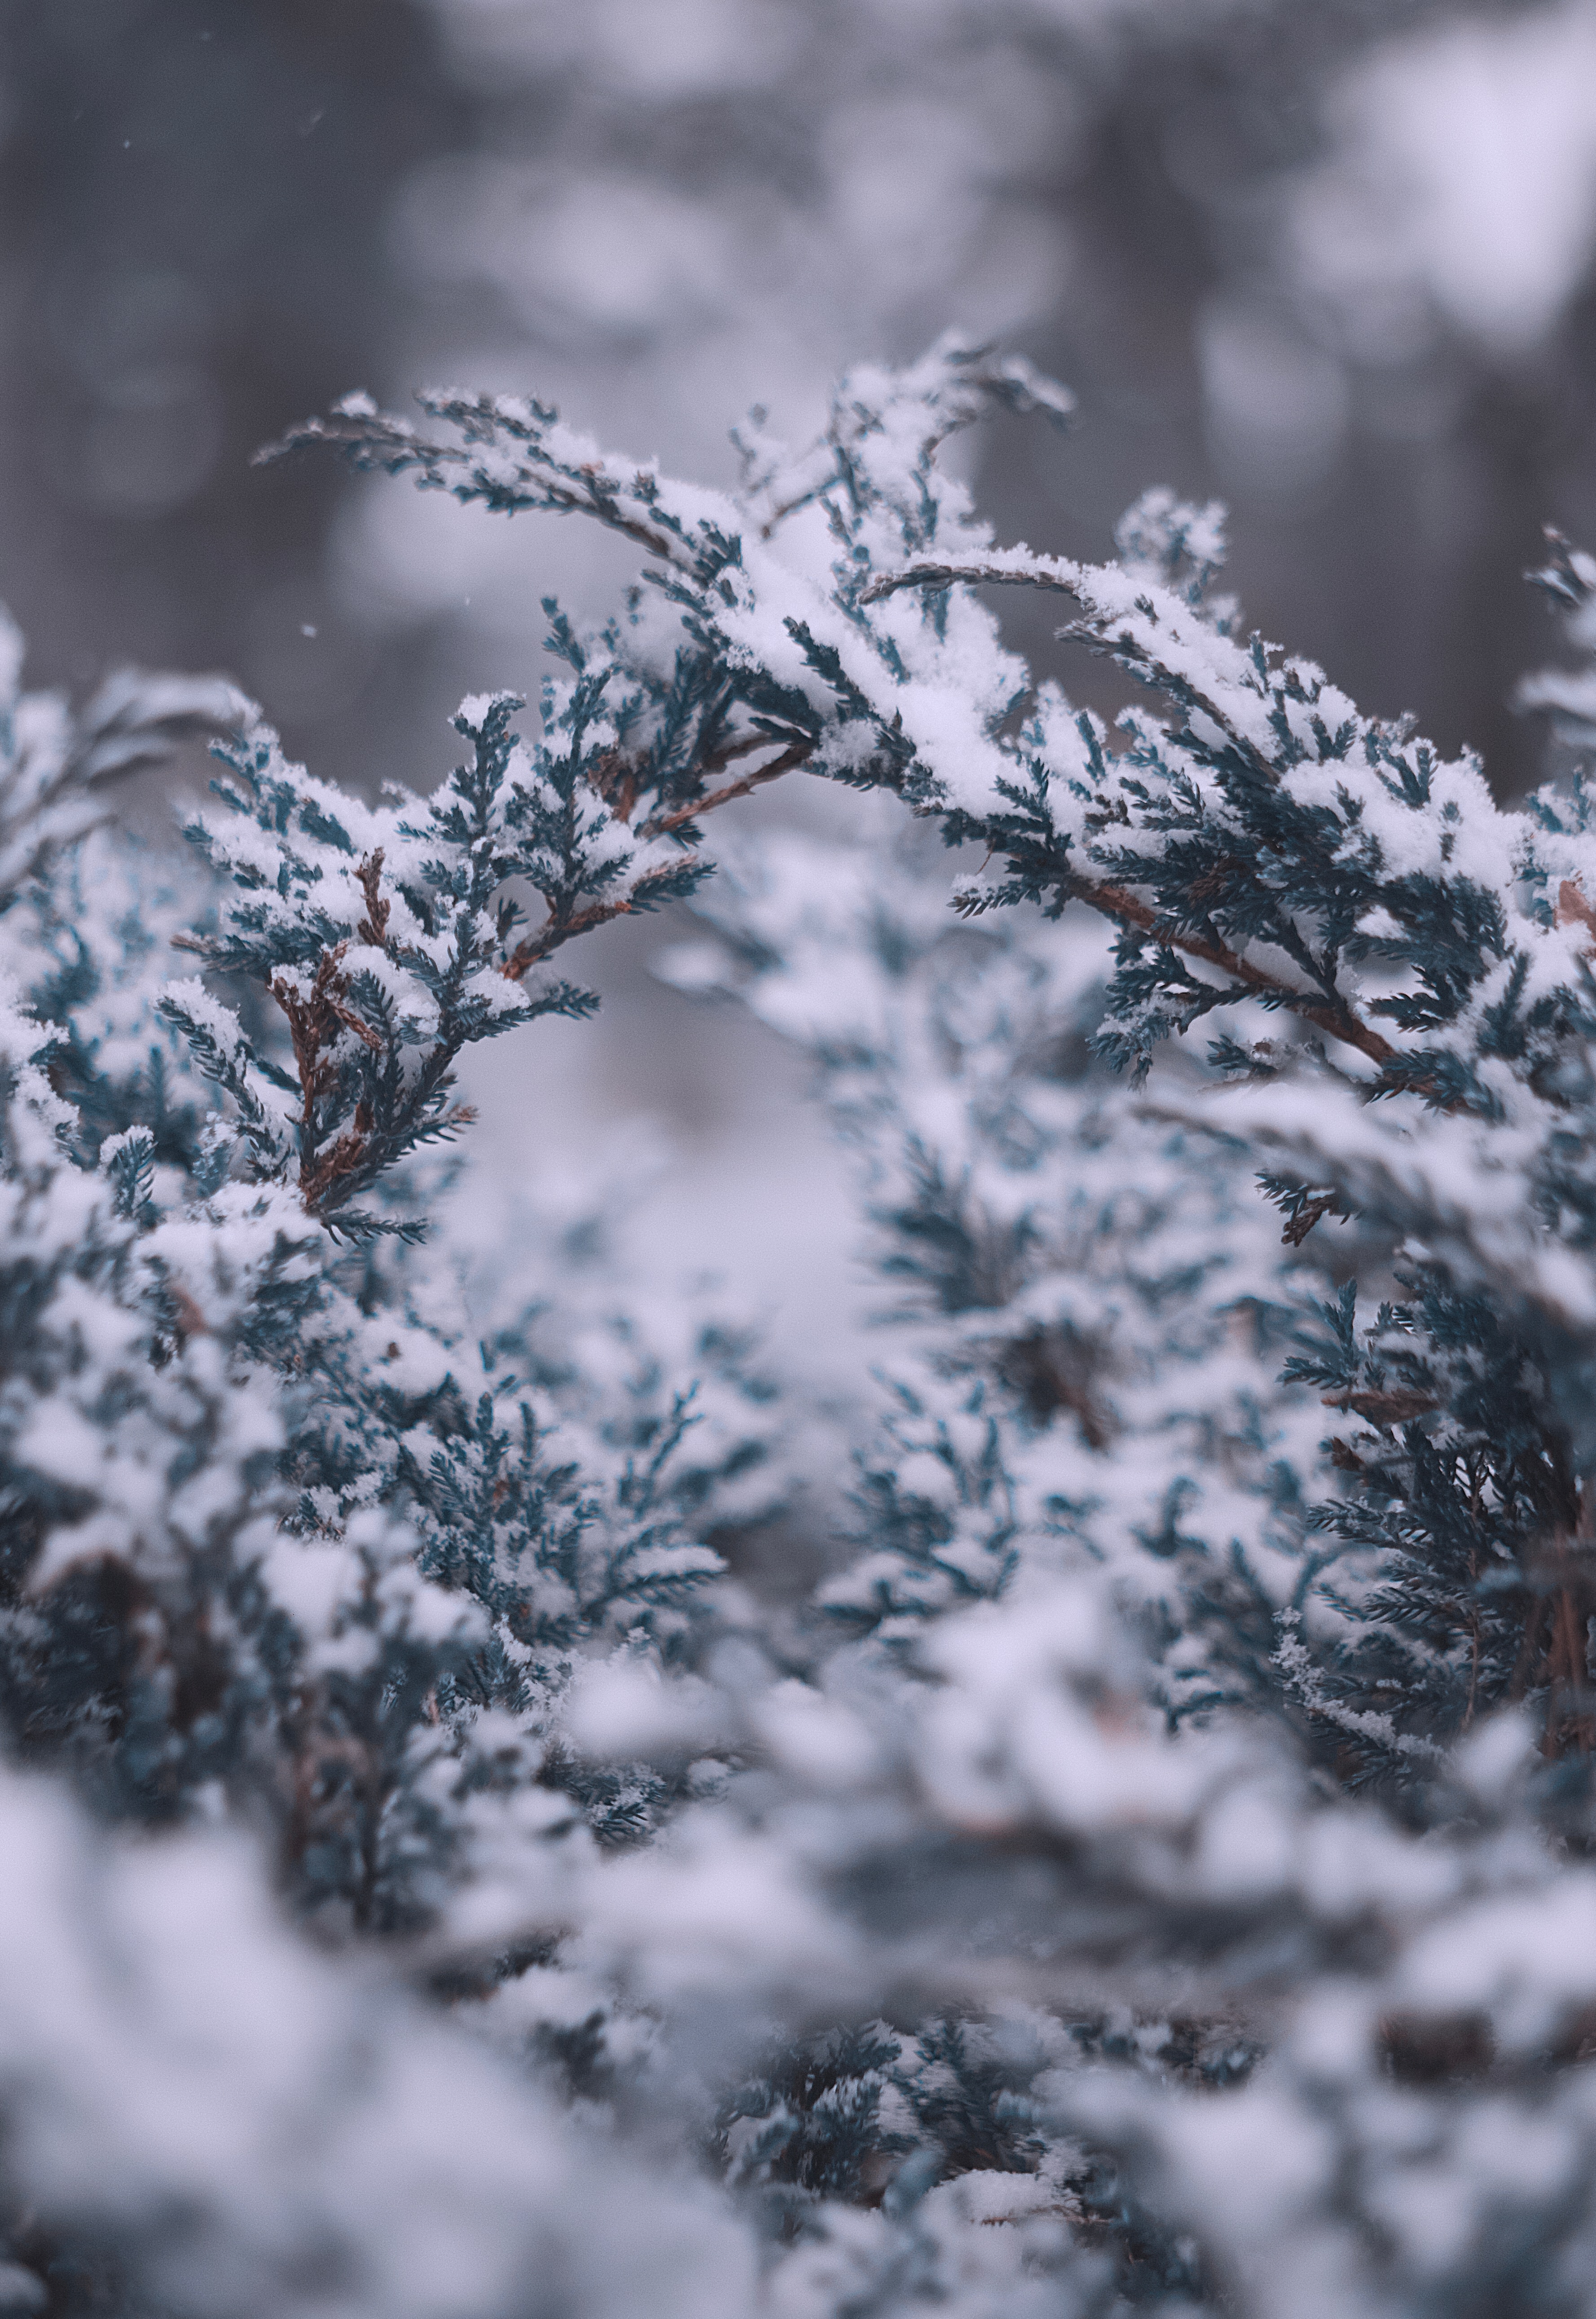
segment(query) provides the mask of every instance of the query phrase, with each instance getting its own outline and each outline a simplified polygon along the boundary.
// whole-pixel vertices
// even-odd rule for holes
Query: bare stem
[[[639,826],[639,835],[646,838],[665,835],[731,800],[750,793],[805,762],[813,751],[814,743],[807,737],[793,743],[774,760],[696,801],[652,817]]]
[[[1152,907],[1120,886],[1078,880],[1071,884],[1071,895],[1118,923],[1134,925],[1177,950],[1220,968],[1250,991],[1285,1005],[1336,1041],[1355,1047],[1378,1063],[1397,1060],[1400,1052],[1381,1033],[1361,1022],[1346,1008],[1312,998],[1219,943],[1163,925]]]

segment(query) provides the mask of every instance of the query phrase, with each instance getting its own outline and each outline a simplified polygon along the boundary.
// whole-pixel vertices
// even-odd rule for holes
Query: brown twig
[[[1536,1592],[1532,1598],[1507,1692],[1509,1702],[1516,1702],[1523,1699],[1528,1690],[1547,1605],[1546,1595]]]
[[[1252,991],[1282,1001],[1331,1038],[1357,1049],[1375,1061],[1384,1063],[1398,1060],[1400,1051],[1377,1032],[1357,1019],[1348,1009],[1314,999],[1256,966],[1221,943],[1167,926],[1150,906],[1119,886],[1078,880],[1071,882],[1070,894],[1108,917],[1149,934],[1171,947],[1217,967]]]
[[[639,898],[649,887],[679,873],[684,863],[674,862],[644,876],[627,896],[611,902],[598,903],[562,919],[551,915],[536,934],[524,938],[506,960],[500,970],[507,979],[518,982],[531,968],[572,938],[634,911]],[[685,864],[690,867],[695,857],[687,855]]]
[[[1294,1247],[1300,1247],[1316,1225],[1325,1215],[1335,1214],[1338,1210],[1339,1196],[1334,1191],[1317,1195],[1309,1199],[1296,1216],[1286,1221],[1282,1231],[1282,1244]]]
[[[1596,1747],[1596,1720],[1589,1707],[1590,1682],[1586,1665],[1585,1620],[1573,1587],[1563,1587],[1553,1599],[1552,1638],[1546,1655],[1546,1668],[1548,1691],[1546,1723],[1541,1750],[1548,1759],[1560,1756],[1571,1748],[1588,1755]]]
[[[350,1030],[374,1054],[382,1052],[382,1037],[346,1002],[347,981],[340,969],[348,944],[341,943],[322,953],[308,996],[280,977],[266,986],[287,1018],[302,1098],[300,1125],[313,1130],[316,1103],[336,1085],[337,1073],[329,1056],[340,1029]],[[358,1103],[351,1128],[318,1158],[307,1139],[302,1152],[300,1190],[306,1211],[312,1213],[331,1186],[357,1165],[374,1123],[368,1104]],[[381,864],[380,853],[361,868],[370,904]],[[381,905],[384,925],[388,906]]]
[[[179,1283],[168,1280],[166,1286],[174,1308],[173,1331],[181,1340],[209,1332],[209,1325],[201,1308],[187,1289]]]
[[[1382,1428],[1410,1422],[1419,1416],[1435,1411],[1439,1405],[1433,1395],[1409,1388],[1386,1391],[1353,1391],[1321,1396],[1323,1405],[1354,1413]]]
[[[779,734],[761,730],[745,734],[704,753],[698,762],[698,771],[703,774],[713,773],[763,747],[771,746],[780,738]]]
[[[1551,1760],[1573,1749],[1587,1755],[1596,1751],[1596,1723],[1587,1658],[1587,1619],[1596,1584],[1596,1567],[1590,1549],[1596,1541],[1591,1515],[1596,1514],[1596,1492],[1588,1483],[1582,1492],[1581,1515],[1574,1533],[1560,1537],[1539,1575],[1558,1582],[1542,1599],[1550,1603],[1550,1633],[1542,1664],[1548,1694],[1541,1753]],[[1533,1623],[1538,1631],[1542,1619],[1537,1616]]]
[[[301,1178],[302,1199],[307,1211],[313,1213],[329,1190],[343,1177],[353,1172],[362,1160],[374,1122],[370,1105],[363,1099],[357,1103],[351,1128],[337,1139],[313,1164],[308,1152],[302,1163]]]
[[[618,750],[611,750],[601,756],[589,777],[592,785],[608,806],[613,817],[624,824],[628,823],[636,801],[638,788],[636,762]]]
[[[366,916],[356,929],[357,939],[364,944],[381,948],[386,946],[386,931],[391,913],[392,904],[379,895],[379,881],[384,858],[383,849],[378,848],[360,864],[356,875],[366,901]]]
[[[1080,600],[1080,591],[1075,581],[1041,571],[978,565],[918,564],[898,573],[882,574],[861,592],[860,602],[872,604],[911,587],[940,591],[954,585],[1022,585],[1066,593]]]
[[[537,933],[521,940],[500,969],[507,979],[518,982],[533,967],[573,938],[632,912],[651,887],[697,864],[697,857],[690,853],[681,860],[645,874],[624,898],[594,904],[564,918],[552,913]],[[744,796],[805,762],[814,750],[814,742],[807,736],[791,744],[776,759],[696,801],[651,817],[638,826],[638,836],[647,840],[670,834],[732,799]],[[629,775],[617,781],[615,795],[626,801],[625,817],[636,798],[627,796]],[[735,746],[720,760],[743,752]]]
[[[654,816],[639,826],[639,835],[646,837],[663,835],[734,799],[746,795],[802,764],[813,753],[814,743],[807,738],[790,744],[778,758],[696,801],[665,814]]]

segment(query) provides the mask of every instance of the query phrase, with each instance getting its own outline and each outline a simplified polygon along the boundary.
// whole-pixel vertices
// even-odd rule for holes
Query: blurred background
[[[1099,556],[1122,507],[1152,481],[1232,503],[1235,582],[1251,622],[1322,662],[1372,712],[1411,710],[1447,751],[1474,744],[1504,797],[1535,778],[1541,736],[1507,704],[1552,639],[1522,574],[1546,521],[1596,541],[1596,0],[1459,5],[1459,0],[0,0],[0,590],[31,637],[32,681],[81,684],[111,662],[225,669],[265,703],[294,753],[340,781],[433,784],[452,760],[444,718],[465,689],[536,685],[543,591],[596,609],[627,567],[612,542],[527,518],[512,526],[312,463],[252,470],[255,447],[354,386],[396,406],[426,383],[530,387],[614,445],[717,480],[731,474],[725,429],[756,399],[798,435],[819,420],[827,381],[853,357],[910,355],[951,322],[1003,338],[1071,383],[1081,405],[1071,436],[1005,423],[973,449],[982,496],[1003,537]],[[607,992],[600,1028],[544,1033],[536,1090],[492,1094],[485,1149],[524,1151],[527,1123],[573,1168],[597,1124],[674,1150],[689,1229],[708,1181],[780,1164],[812,1238],[841,1207],[831,1157],[797,1117],[792,1069],[756,1029],[654,982],[647,960],[677,928],[613,931],[582,964]],[[1047,660],[1050,622],[1009,601],[1017,640]],[[796,791],[763,811],[831,810]]]

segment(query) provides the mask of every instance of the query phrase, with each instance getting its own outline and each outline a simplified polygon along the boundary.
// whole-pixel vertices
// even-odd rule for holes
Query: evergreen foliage
[[[431,797],[357,800],[291,764],[248,703],[130,679],[86,709],[12,693],[5,727],[1,1660],[5,1710],[0,2307],[87,2313],[894,2314],[1581,2313],[1591,2305],[1596,1904],[1591,1615],[1596,844],[1577,773],[1512,813],[1402,725],[1366,717],[1317,669],[1253,637],[1223,596],[1221,515],[1147,493],[1101,567],[996,546],[938,448],[993,403],[1066,418],[1069,398],[1022,365],[949,339],[907,371],[855,373],[817,445],[795,455],[751,421],[735,498],[609,458],[536,402],[439,394],[412,424],[354,397],[294,438],[498,510],[586,514],[640,549],[641,580],[597,635],[546,606],[555,673],[526,735],[509,694],[461,707],[464,760]],[[530,1214],[484,1281],[460,1233],[455,1065],[468,1046],[593,1004],[546,962],[613,918],[690,896],[701,931],[663,961],[675,982],[745,1006],[807,1053],[857,1172],[888,1323],[872,1405],[816,1404],[724,1314],[681,1299],[618,1319],[613,1274]],[[228,726],[185,877],[92,831],[98,784],[188,717]],[[1077,709],[1005,647],[988,589],[1059,593],[1066,631],[1131,681],[1117,726]],[[815,1467],[853,1478],[812,1602],[765,1601],[725,1559],[820,1514]],[[837,784],[826,835],[727,829],[708,883],[708,816],[798,768]],[[1542,581],[1585,650],[1595,566],[1559,543]],[[1582,674],[1525,688],[1582,746]]]

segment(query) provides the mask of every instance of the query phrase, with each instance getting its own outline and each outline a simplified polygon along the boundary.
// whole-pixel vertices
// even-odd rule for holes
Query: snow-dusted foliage
[[[1301,1525],[1322,1427],[1317,1400],[1277,1387],[1292,1331],[1279,1234],[1244,1151],[1148,1108],[1092,1050],[1113,953],[1092,919],[1004,912],[960,925],[947,907],[947,874],[935,851],[904,840],[877,808],[853,840],[782,834],[719,848],[721,873],[697,906],[722,939],[667,952],[664,970],[685,987],[732,991],[816,1058],[838,1127],[858,1154],[887,1321],[877,1355],[890,1388],[879,1438],[857,1444],[853,1557],[823,1588],[822,1608],[838,1628],[905,1644],[929,1613],[1004,1594],[1022,1562],[1067,1567],[1086,1554],[1108,1566],[1141,1608],[1172,1712],[1181,1716],[1235,1692],[1255,1697],[1278,1646],[1275,1613],[1294,1602],[1304,1575]]]
[[[4,1836],[0,2299],[59,2313],[887,2314],[1572,2314],[1591,2309],[1596,2136],[1591,1536],[1595,849],[1579,780],[1503,813],[1483,781],[1254,636],[1223,596],[1221,513],[1149,492],[1099,567],[996,546],[937,449],[993,402],[1063,420],[1069,398],[1023,366],[949,339],[907,371],[853,374],[816,445],[795,455],[751,421],[735,498],[609,457],[536,402],[440,394],[400,421],[357,395],[297,438],[497,510],[585,514],[640,550],[639,583],[594,636],[546,605],[555,671],[534,720],[501,694],[461,708],[464,761],[432,795],[360,802],[294,766],[242,703],[184,877],[83,831],[104,715],[20,701],[13,729],[56,735],[12,788],[5,1035]],[[883,1316],[874,1402],[807,1407],[726,1314],[695,1305],[625,1316],[617,1271],[537,1213],[489,1258],[462,1221],[454,1066],[482,1039],[512,1060],[589,999],[548,961],[616,916],[690,895],[703,930],[663,961],[677,983],[745,1005],[807,1052],[857,1169]],[[1078,712],[1005,648],[987,588],[1055,591],[1073,636],[1132,680],[1117,726]],[[844,788],[826,834],[732,832],[708,872],[708,816],[799,768]],[[742,1581],[831,1503],[847,1500],[812,1600]],[[1546,582],[1582,630],[1587,559],[1561,549]],[[1573,677],[1533,696],[1572,716]]]

